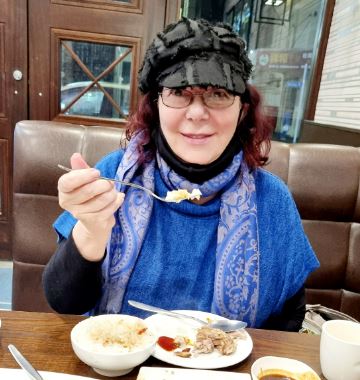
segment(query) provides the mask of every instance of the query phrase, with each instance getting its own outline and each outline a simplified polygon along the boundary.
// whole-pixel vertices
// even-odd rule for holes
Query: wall
[[[302,126],[300,137],[298,142],[303,143],[314,143],[329,144],[344,145],[351,146],[360,147],[360,129],[356,129],[347,127],[343,127],[331,125],[322,124],[314,122],[315,121],[304,120]]]
[[[360,131],[360,0],[337,0],[335,5],[322,75],[314,121],[320,123],[353,128]]]

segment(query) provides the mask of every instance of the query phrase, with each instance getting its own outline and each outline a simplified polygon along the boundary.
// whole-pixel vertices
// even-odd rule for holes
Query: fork
[[[145,191],[146,192],[155,198],[161,201],[169,203],[174,201],[170,200],[169,200],[159,196],[150,190],[140,185],[129,182],[119,180],[101,176],[98,178],[122,184],[123,185],[128,186]],[[56,165],[61,169],[67,172],[70,172],[74,170],[60,164]]]

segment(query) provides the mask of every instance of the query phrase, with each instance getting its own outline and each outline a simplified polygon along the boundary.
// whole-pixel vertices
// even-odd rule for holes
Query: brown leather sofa
[[[342,311],[360,320],[360,148],[319,144],[287,144],[273,141],[268,169],[282,178],[288,185],[294,197],[303,221],[304,227],[321,263],[321,267],[310,276],[306,285],[307,303],[318,303]],[[24,121],[17,123],[15,131],[14,173],[13,254],[14,265],[13,286],[13,310],[50,311],[43,294],[41,283],[41,274],[44,266],[55,249],[56,243],[56,236],[51,227],[53,221],[61,211],[57,203],[57,179],[63,172],[56,167],[58,163],[68,165],[72,152],[81,152],[87,161],[92,165],[104,154],[119,147],[124,136],[123,130],[115,128],[92,127],[44,121]]]

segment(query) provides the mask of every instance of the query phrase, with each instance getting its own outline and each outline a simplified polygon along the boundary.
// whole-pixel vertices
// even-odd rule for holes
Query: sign
[[[308,67],[311,63],[312,55],[312,51],[294,50],[280,50],[260,49],[255,50],[256,56],[256,65],[257,69],[269,69],[302,70],[307,63]]]

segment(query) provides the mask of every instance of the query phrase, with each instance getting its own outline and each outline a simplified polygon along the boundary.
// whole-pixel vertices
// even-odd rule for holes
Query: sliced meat
[[[197,333],[195,347],[196,352],[207,353],[212,353],[215,347],[221,354],[225,355],[229,355],[236,351],[236,345],[234,341],[231,336],[221,330],[207,327],[206,326],[199,329]]]

